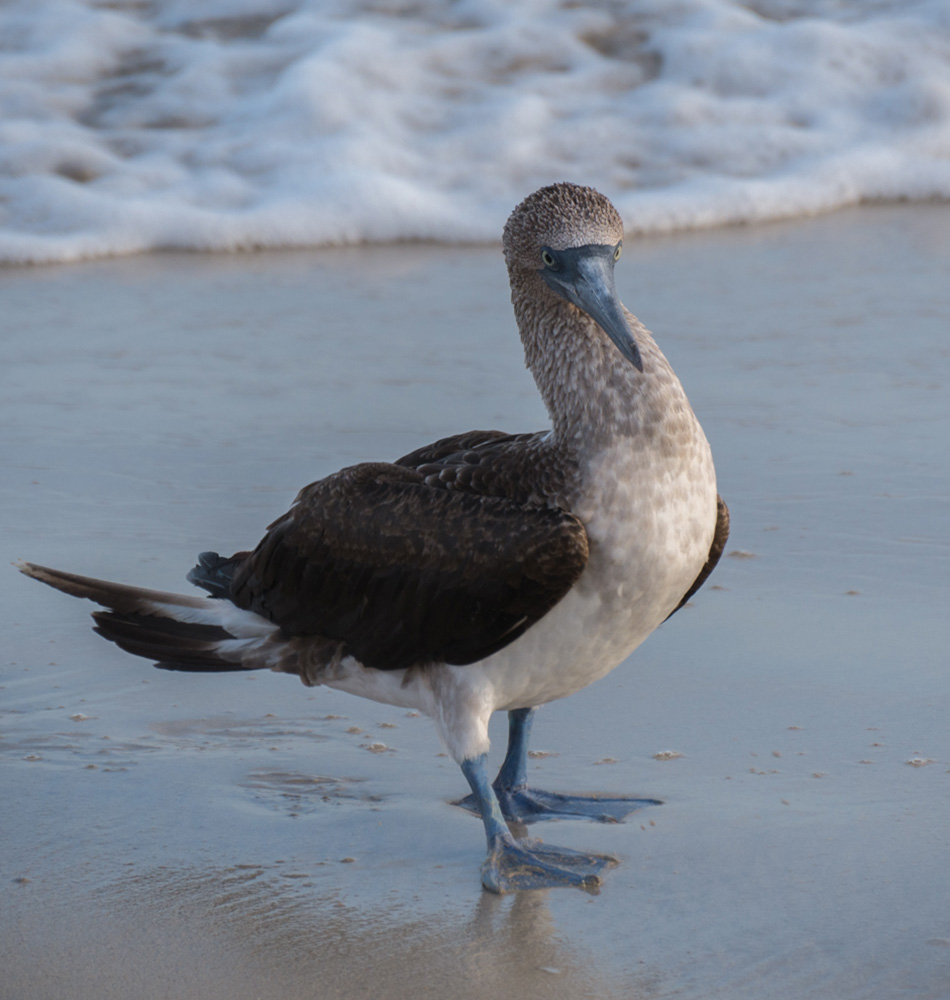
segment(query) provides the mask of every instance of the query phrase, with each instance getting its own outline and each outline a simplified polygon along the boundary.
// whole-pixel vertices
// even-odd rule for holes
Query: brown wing
[[[587,564],[587,533],[576,517],[563,511],[526,505],[509,499],[429,487],[422,472],[392,464],[364,464],[347,469],[303,489],[291,510],[271,525],[264,539],[235,572],[230,599],[276,622],[286,635],[316,635],[343,644],[343,650],[371,668],[394,669],[431,662],[472,663],[507,645],[543,616],[566,594]]]
[[[419,448],[397,460],[395,464],[416,469],[432,464],[437,465],[481,464],[485,456],[495,455],[500,447],[509,446],[512,442],[524,440],[537,436],[531,433],[514,435],[499,431],[474,430],[447,437]]]
[[[717,495],[717,521],[713,539],[707,560],[695,581],[676,607],[670,614],[671,615],[683,607],[690,598],[699,590],[716,566],[722,554],[729,534],[730,518],[728,507],[721,497]]]
[[[396,464],[418,470],[430,487],[501,497],[535,506],[568,509],[568,488],[578,471],[562,452],[555,452],[544,445],[551,433],[546,431],[513,435],[497,431],[471,431],[466,433],[442,439],[400,458]]]

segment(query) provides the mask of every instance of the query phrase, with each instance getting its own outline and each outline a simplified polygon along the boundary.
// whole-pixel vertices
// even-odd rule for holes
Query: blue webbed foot
[[[633,796],[589,795],[570,795],[526,787],[508,788],[495,784],[494,789],[503,815],[507,821],[527,824],[550,819],[567,819],[586,818],[601,822],[618,823],[631,813],[645,807],[662,804],[661,800]],[[479,803],[474,795],[470,795],[455,803],[468,810],[480,815]]]
[[[537,840],[516,840],[509,830],[494,789],[487,778],[484,754],[461,761],[461,768],[469,783],[484,824],[488,847],[488,855],[482,867],[482,884],[488,890],[499,893],[530,889],[543,889],[567,886],[596,892],[601,882],[600,872],[606,867],[617,865],[617,860],[611,856],[546,846]]]
[[[601,870],[618,865],[617,859],[610,856],[547,846],[537,840],[515,840],[508,832],[493,837],[489,845],[489,853],[482,867],[482,883],[485,888],[495,893],[563,887],[576,887],[595,894],[602,883]]]

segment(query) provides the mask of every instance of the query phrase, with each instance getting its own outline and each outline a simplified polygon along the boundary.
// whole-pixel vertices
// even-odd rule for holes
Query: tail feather
[[[154,614],[163,614],[168,617],[172,617],[172,609],[211,607],[214,603],[213,598],[204,598],[146,589],[78,575],[27,562],[17,562],[16,566],[21,572],[54,588],[76,597],[85,598],[122,613],[145,611]]]
[[[278,632],[275,625],[255,613],[240,609],[227,600],[162,592],[77,575],[26,562],[15,564],[23,573],[67,594],[91,600],[108,610],[93,612],[94,630],[126,651],[152,660],[165,669],[212,672],[257,669],[274,666],[262,649]]]
[[[251,553],[247,552],[240,552],[228,557],[223,557],[212,551],[199,553],[197,565],[186,574],[188,581],[206,590],[213,598],[230,598],[232,578],[236,569]]]
[[[92,616],[96,622],[95,631],[127,652],[156,661],[157,665],[165,669],[211,672],[220,672],[255,668],[222,656],[221,640],[233,640],[232,636],[223,629],[212,626],[195,625],[186,623],[173,623],[177,628],[171,628],[159,619],[147,619],[142,616],[125,616],[110,612],[96,611]],[[210,630],[216,630],[217,639],[204,638]]]

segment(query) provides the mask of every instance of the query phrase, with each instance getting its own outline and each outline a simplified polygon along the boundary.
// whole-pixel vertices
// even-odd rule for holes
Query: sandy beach
[[[564,821],[531,831],[556,843],[619,856],[598,896],[564,889],[496,898],[481,890],[482,824],[450,803],[467,789],[426,718],[267,674],[203,676],[159,672],[92,634],[87,605],[36,585],[9,567],[0,577],[6,627],[2,659],[0,953],[1,1000],[301,1000],[305,998],[533,998],[945,1000],[950,996],[950,770],[947,572],[950,205],[869,206],[807,220],[628,241],[616,277],[623,302],[652,330],[681,378],[710,440],[734,527],[725,559],[697,598],[605,680],[538,713],[533,774],[544,787],[638,793],[664,800],[618,826]],[[394,458],[436,437],[471,428],[538,430],[547,420],[522,361],[499,247],[396,246],[236,255],[165,254],[0,272],[3,553],[94,576],[180,591],[199,551],[248,548],[304,484],[355,461]],[[492,730],[500,760],[504,719]]]

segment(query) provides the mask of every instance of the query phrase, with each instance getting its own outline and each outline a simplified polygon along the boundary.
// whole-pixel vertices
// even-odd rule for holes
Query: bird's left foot
[[[516,840],[507,833],[492,839],[488,856],[482,866],[482,883],[485,888],[495,893],[563,887],[575,887],[595,894],[602,883],[601,870],[618,865],[617,859],[610,856],[547,846],[536,840]]]
[[[660,800],[631,796],[585,795],[569,795],[530,788],[524,786],[512,789],[496,786],[495,790],[503,816],[507,821],[528,824],[549,819],[586,818],[601,822],[615,823],[620,822],[631,813],[644,807],[663,804]],[[454,803],[480,816],[479,804],[472,794]]]

